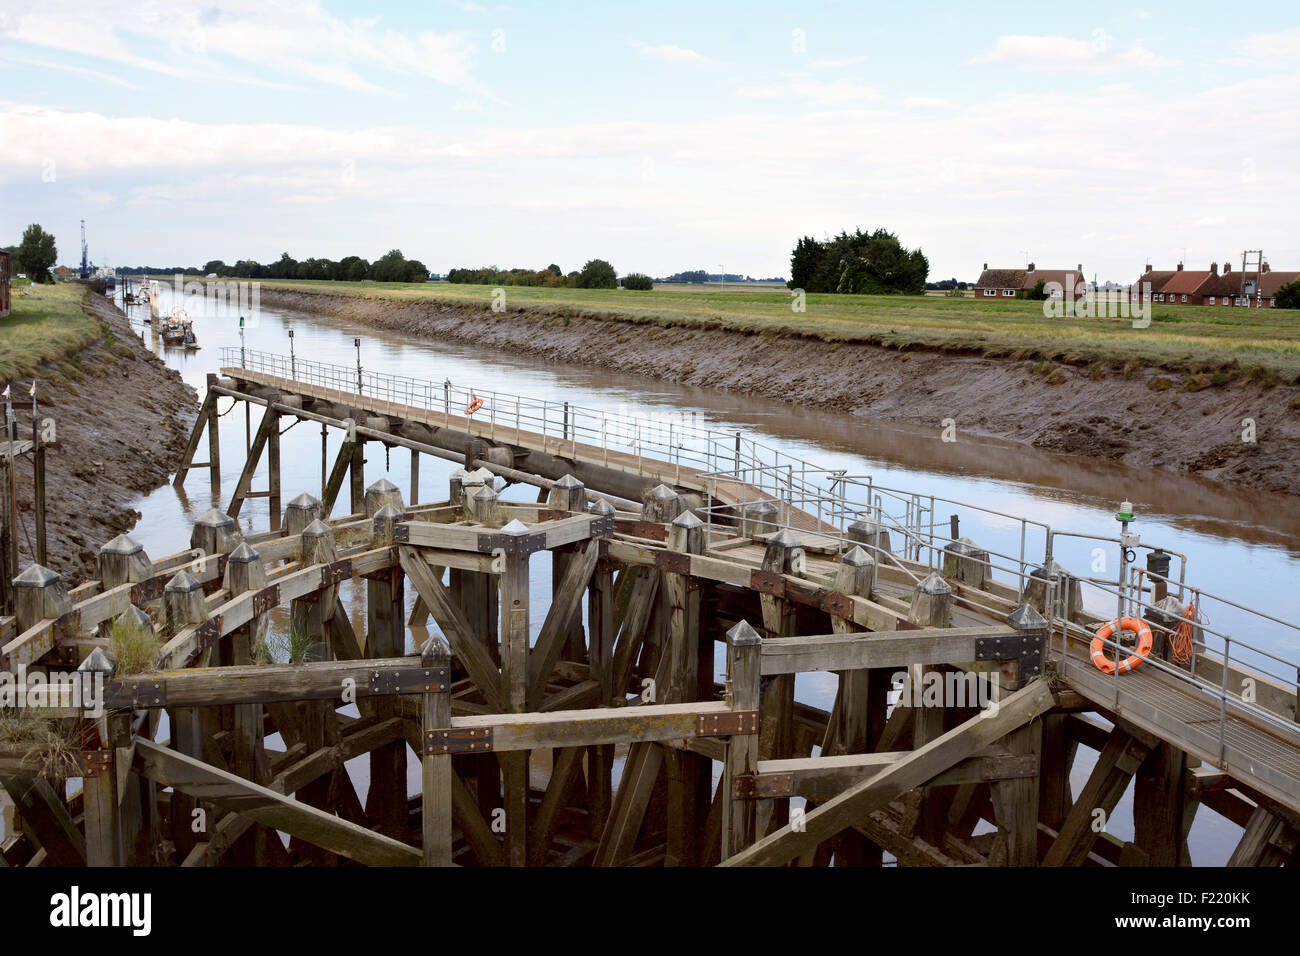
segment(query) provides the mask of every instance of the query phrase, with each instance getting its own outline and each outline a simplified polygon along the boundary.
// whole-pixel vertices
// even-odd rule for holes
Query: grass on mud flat
[[[53,285],[35,285],[12,290],[11,315],[0,318],[0,383],[29,374],[44,363],[70,356],[100,338],[103,331],[99,323],[83,310],[82,304],[91,293],[88,287],[77,283],[62,283]]]
[[[795,336],[834,342],[865,342],[893,348],[927,348],[971,354],[1085,364],[1096,362],[1159,367],[1193,373],[1228,369],[1270,381],[1300,382],[1300,311],[1154,304],[1150,328],[1134,329],[1129,318],[1046,318],[1038,301],[989,301],[941,296],[807,295],[805,313],[792,313],[790,291],[779,287],[676,287],[649,291],[557,289],[505,286],[506,313],[491,313],[492,286],[441,283],[389,284],[314,281],[262,280],[262,287],[350,297],[436,304],[484,310],[486,319],[504,320],[519,312],[561,319],[579,317],[682,327],[735,329],[768,337]]]

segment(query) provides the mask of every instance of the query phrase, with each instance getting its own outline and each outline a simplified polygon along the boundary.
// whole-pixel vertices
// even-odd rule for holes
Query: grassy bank
[[[0,383],[29,374],[42,364],[71,356],[102,336],[102,330],[99,324],[83,310],[82,304],[91,291],[82,284],[65,283],[54,285],[38,285],[24,288],[25,295],[13,289],[11,315],[0,319]]]
[[[1082,365],[1093,363],[1157,367],[1186,372],[1230,371],[1272,381],[1300,382],[1300,312],[1154,304],[1150,328],[1134,329],[1129,318],[1045,318],[1041,302],[994,301],[928,296],[807,295],[805,313],[792,312],[790,292],[781,288],[743,286],[648,291],[553,289],[510,286],[505,289],[506,310],[560,317],[581,317],[693,327],[733,329],[773,337],[794,335],[832,342],[866,342],[899,349],[924,348],[1000,357],[1031,358]],[[493,300],[492,286],[263,280],[263,288],[488,310]]]

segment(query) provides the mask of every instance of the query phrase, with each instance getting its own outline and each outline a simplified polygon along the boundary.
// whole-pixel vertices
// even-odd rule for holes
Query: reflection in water
[[[1062,528],[1108,536],[1118,533],[1113,514],[1121,498],[1135,502],[1142,539],[1188,555],[1189,580],[1285,619],[1300,619],[1300,590],[1294,587],[1300,565],[1300,501],[1253,491],[1243,493],[1198,479],[1045,452],[993,438],[960,437],[954,444],[939,441],[939,430],[877,424],[864,417],[804,409],[752,397],[678,386],[597,369],[570,367],[451,345],[408,342],[395,335],[318,316],[264,309],[247,319],[242,344],[237,313],[192,295],[184,298],[202,349],[196,353],[164,347],[155,331],[141,323],[149,307],[131,307],[130,315],[156,352],[202,394],[207,373],[217,371],[223,345],[287,354],[291,327],[297,356],[352,366],[357,359],[352,336],[362,336],[361,360],[368,369],[559,400],[650,417],[687,412],[706,427],[719,430],[742,428],[782,451],[928,497],[951,498]],[[192,520],[213,505],[206,469],[191,471],[185,492],[164,485],[135,504],[144,516],[133,534],[155,558],[186,548]],[[323,438],[309,425],[286,432],[281,442],[284,500],[304,490],[320,495]],[[962,530],[983,546],[1015,557],[1021,553],[1021,525],[936,503],[935,519],[946,528],[948,511],[961,513]],[[248,425],[245,410],[221,405],[222,480],[227,499],[242,468]],[[1118,563],[1095,541],[1059,539],[1054,556],[1075,573],[1114,577]],[[1192,834],[1197,862],[1223,862],[1231,848],[1223,822],[1203,811]],[[387,475],[411,501],[407,452],[367,447],[366,482]],[[1260,628],[1241,620],[1247,640],[1293,659],[1300,654],[1295,638],[1284,628]],[[421,469],[420,502],[445,497],[451,464],[425,456]],[[799,680],[800,698],[829,707],[835,686],[827,675],[804,675]],[[266,498],[247,500],[239,520],[247,531],[265,530],[269,524]],[[546,607],[551,589],[549,560],[533,560],[534,607]],[[1032,528],[1023,539],[1027,559],[1042,560],[1044,537]],[[1235,611],[1225,610],[1211,622],[1232,631]],[[325,458],[332,463],[342,436],[328,435]],[[513,487],[503,497],[530,500],[533,490]],[[361,609],[349,600],[359,634],[364,632]],[[159,303],[163,315],[175,302],[166,288]],[[411,635],[410,651],[423,639],[424,631]],[[1081,760],[1075,774],[1086,773],[1089,761]],[[534,612],[534,637],[543,615]],[[1094,593],[1092,605],[1109,610]]]

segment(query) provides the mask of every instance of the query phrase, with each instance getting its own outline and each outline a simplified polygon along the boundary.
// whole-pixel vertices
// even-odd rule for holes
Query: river
[[[291,328],[298,357],[353,366],[359,359],[354,337],[361,337],[360,360],[367,369],[511,392],[648,417],[689,415],[719,430],[742,428],[768,444],[826,467],[870,475],[878,484],[971,503],[993,511],[1022,515],[1058,528],[1109,536],[1118,534],[1115,512],[1121,499],[1133,502],[1142,539],[1188,555],[1188,581],[1288,621],[1300,618],[1300,501],[1160,472],[1120,467],[1109,462],[1062,456],[995,439],[959,436],[956,442],[943,442],[938,425],[931,431],[884,426],[858,416],[815,411],[746,396],[685,387],[588,368],[535,364],[504,354],[449,345],[412,342],[328,318],[264,307],[245,324],[242,344],[251,349],[288,354]],[[197,353],[164,348],[146,323],[148,307],[130,307],[133,324],[161,357],[202,394],[207,373],[219,370],[221,347],[242,345],[237,310],[191,293],[182,297],[202,347]],[[213,505],[206,468],[191,472],[183,494],[167,484],[134,503],[143,516],[133,534],[155,558],[187,548],[192,520]],[[321,494],[321,433],[305,422],[284,433],[281,451],[284,501],[303,491]],[[1288,660],[1300,659],[1300,642],[1292,629],[1266,625],[1218,605],[1209,622]],[[1222,864],[1230,853],[1239,829],[1202,807],[1190,840],[1197,864]],[[1087,539],[1059,539],[1053,554],[1065,567],[1082,574],[1117,571],[1116,557]],[[244,410],[237,408],[222,420],[222,489],[228,501],[244,461]],[[1019,548],[1020,524],[963,513],[961,530],[989,549],[1014,554]],[[398,448],[388,456],[372,445],[367,449],[366,484],[386,475],[409,496],[409,456]],[[425,455],[421,469],[420,501],[445,498],[450,464]],[[798,687],[799,698],[827,708],[835,691],[833,675],[803,675]],[[239,522],[247,532],[269,528],[268,501],[258,498],[246,502]],[[1108,829],[1123,839],[1132,838],[1131,805],[1126,795]],[[540,607],[550,600],[549,562],[537,561],[532,582]],[[1083,750],[1073,773],[1076,794],[1091,766],[1091,753]],[[1091,593],[1088,606],[1109,612],[1105,596]],[[165,286],[159,304],[164,315],[176,300]],[[534,490],[516,485],[505,497],[530,498]],[[1042,560],[1042,544],[1028,550],[1030,560]],[[342,436],[329,438],[330,463]]]

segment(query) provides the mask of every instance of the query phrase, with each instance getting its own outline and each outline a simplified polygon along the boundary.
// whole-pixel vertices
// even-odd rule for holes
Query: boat
[[[192,321],[188,313],[184,308],[177,306],[167,315],[160,332],[164,345],[196,349],[200,348],[192,326]]]

